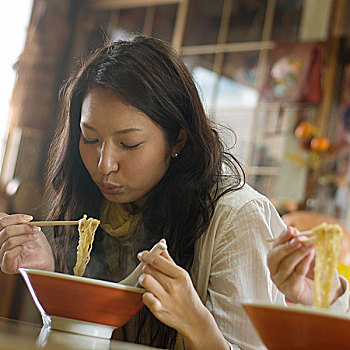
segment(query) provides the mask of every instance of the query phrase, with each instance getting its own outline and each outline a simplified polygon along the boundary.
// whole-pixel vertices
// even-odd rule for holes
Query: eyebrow
[[[126,129],[118,130],[113,133],[118,134],[124,134],[132,132],[142,131],[142,129],[138,128],[128,128]],[[82,122],[81,125],[86,128],[88,129],[96,132],[97,130],[91,126],[84,122]]]

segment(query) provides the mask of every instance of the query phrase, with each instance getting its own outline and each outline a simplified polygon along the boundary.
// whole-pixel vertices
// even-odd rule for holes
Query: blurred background
[[[170,41],[183,57],[195,80],[208,115],[221,124],[230,126],[236,133],[237,140],[226,139],[233,153],[243,164],[249,184],[267,196],[276,206],[281,215],[298,210],[318,212],[338,219],[350,230],[349,184],[350,174],[350,57],[349,53],[350,21],[350,1],[345,0],[47,0],[14,0],[1,5],[1,30],[3,51],[1,55],[0,146],[0,211],[9,213],[20,212],[31,214],[39,221],[46,211],[43,205],[45,169],[48,148],[54,132],[59,108],[58,95],[60,87],[82,57],[106,41],[129,38],[140,33]],[[38,315],[21,289],[21,282],[15,277],[0,277],[0,294],[10,302],[0,304],[0,315],[9,315],[26,320],[38,320]]]

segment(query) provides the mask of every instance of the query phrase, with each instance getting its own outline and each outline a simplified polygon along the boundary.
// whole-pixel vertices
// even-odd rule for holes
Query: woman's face
[[[136,205],[141,206],[146,196],[165,174],[169,166],[171,156],[175,150],[167,144],[164,132],[144,113],[127,105],[115,95],[101,88],[96,88],[89,92],[83,101],[80,121],[81,133],[79,148],[82,160],[90,175],[106,199],[119,203],[126,203],[135,202]]]

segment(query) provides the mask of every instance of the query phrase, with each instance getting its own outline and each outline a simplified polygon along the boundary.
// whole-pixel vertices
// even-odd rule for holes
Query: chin
[[[114,196],[108,195],[104,195],[104,198],[109,201],[115,203],[121,203],[121,204],[125,203],[129,203],[130,201],[124,198],[124,199],[120,196]]]
[[[124,204],[133,202],[134,201],[126,196],[120,194],[118,195],[108,195],[104,194],[104,198],[111,202],[116,203]]]
[[[113,195],[103,194],[105,199],[106,199],[111,202],[116,203],[125,204],[130,203],[134,203],[139,207],[140,207],[144,204],[146,199],[146,195],[136,196],[134,194],[134,196],[123,194]]]

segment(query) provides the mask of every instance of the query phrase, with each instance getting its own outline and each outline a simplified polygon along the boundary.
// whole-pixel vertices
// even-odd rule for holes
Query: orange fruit
[[[330,147],[330,143],[327,137],[316,137],[311,140],[311,144],[310,145],[312,150],[319,152],[323,152],[327,151]]]
[[[315,129],[314,125],[308,122],[304,121],[303,121],[299,123],[295,130],[295,136],[299,139],[307,139],[311,137],[312,137],[313,133],[314,133]]]

